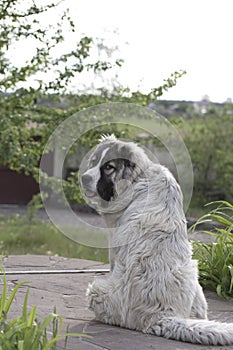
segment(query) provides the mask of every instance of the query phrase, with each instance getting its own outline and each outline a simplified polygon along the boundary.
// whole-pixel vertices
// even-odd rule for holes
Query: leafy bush
[[[189,120],[185,120],[177,125],[180,130],[183,134],[184,140],[190,154],[192,161],[194,173],[194,197],[196,200],[196,205],[200,207],[200,204],[221,199],[232,202],[233,198],[233,184],[232,180],[233,166],[233,159],[232,155],[233,149],[232,136],[233,130],[232,115],[228,115],[223,109],[221,112],[216,111],[215,114],[209,114],[202,117],[196,117]]]
[[[35,180],[39,183],[39,165],[45,144],[58,125],[71,115],[87,107],[101,103],[118,101],[135,102],[141,105],[148,105],[149,101],[154,101],[166,91],[176,85],[178,79],[184,75],[185,71],[175,72],[158,87],[151,89],[150,93],[145,95],[137,91],[131,93],[126,89],[97,90],[95,94],[67,95],[76,80],[85,84],[85,76],[79,74],[83,72],[91,73],[95,76],[113,68],[118,69],[123,63],[122,58],[111,57],[110,52],[114,52],[116,49],[105,47],[101,39],[101,45],[90,37],[83,35],[78,41],[73,43],[73,50],[67,51],[59,50],[60,45],[66,40],[67,32],[71,34],[76,30],[75,25],[68,10],[63,11],[58,7],[62,1],[48,1],[44,4],[31,3],[20,0],[9,1],[0,0],[0,20],[1,24],[0,33],[0,89],[0,166],[8,166],[11,170],[33,176]],[[15,43],[24,44],[31,41],[35,43],[35,50],[22,64],[14,62],[9,53]],[[80,195],[77,189],[76,180],[72,175],[64,183],[64,188],[71,200],[80,201]],[[53,27],[50,23],[42,24],[41,15],[49,10],[52,17],[56,11],[61,14]],[[54,181],[49,181],[45,174],[43,178],[48,189],[55,186]],[[103,50],[104,55],[96,58],[95,50],[99,51]],[[87,116],[85,120],[91,128],[92,120]],[[92,90],[92,86],[87,86],[86,91]],[[51,79],[47,78],[50,71]],[[77,31],[75,37],[80,37]],[[55,51],[63,53],[56,55]],[[89,143],[94,141],[89,137]],[[108,57],[105,61],[106,53]]]
[[[4,280],[2,293],[0,296],[0,350],[11,350],[15,349],[20,350],[28,349],[33,350],[40,350],[56,349],[56,344],[59,339],[66,338],[65,343],[65,349],[68,336],[79,336],[79,334],[68,333],[61,335],[60,333],[62,326],[62,318],[56,314],[56,309],[54,309],[54,313],[52,313],[42,320],[39,320],[36,311],[36,305],[32,307],[31,311],[28,311],[28,299],[29,289],[26,293],[22,310],[22,314],[14,319],[8,320],[8,314],[15,296],[18,290],[25,282],[18,283],[10,294],[7,299],[7,284],[6,277],[4,274]],[[48,326],[51,329],[48,331]]]
[[[233,299],[233,220],[233,205],[225,201],[218,201],[209,204],[213,204],[218,205],[207,214],[201,217],[192,229],[195,229],[197,224],[209,222],[214,224],[214,231],[203,231],[211,235],[215,238],[215,242],[206,244],[201,242],[193,242],[193,257],[199,261],[199,266],[200,282],[204,288],[215,290],[220,297],[227,299]]]

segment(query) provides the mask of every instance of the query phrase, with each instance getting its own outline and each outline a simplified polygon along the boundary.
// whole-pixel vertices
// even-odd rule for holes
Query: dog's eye
[[[103,167],[105,168],[103,169],[105,174],[107,175],[111,175],[115,170],[115,167],[109,164],[107,164]]]

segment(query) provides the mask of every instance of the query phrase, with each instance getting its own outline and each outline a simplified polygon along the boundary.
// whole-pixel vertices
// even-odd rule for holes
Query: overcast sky
[[[150,89],[159,84],[175,70],[186,69],[188,74],[181,79],[176,87],[163,97],[171,99],[188,99],[197,100],[207,93],[212,101],[224,101],[229,97],[233,98],[233,0],[142,0],[131,1],[123,0],[67,0],[67,4],[71,7],[73,16],[80,30],[89,34],[104,35],[104,31],[118,28],[119,36],[113,36],[114,41],[117,39],[122,47],[121,55],[126,62],[120,74],[120,80],[124,84],[136,89],[139,83],[142,89]],[[128,45],[123,44],[128,41]]]
[[[176,86],[163,96],[163,98],[173,99],[199,100],[206,94],[214,101],[224,102],[229,97],[233,99],[233,18],[233,0],[227,0],[120,0],[65,0],[64,7],[69,7],[78,31],[87,35],[101,37],[107,36],[110,43],[119,47],[119,52],[118,56],[123,58],[125,62],[120,72],[119,80],[122,84],[135,90],[139,87],[144,92],[161,84],[163,80],[176,70],[183,69],[187,70],[187,75],[180,80]],[[66,44],[72,47],[72,38]],[[27,50],[21,49],[21,55],[25,54]],[[118,34],[112,34],[117,28]],[[17,60],[21,59],[17,54]]]

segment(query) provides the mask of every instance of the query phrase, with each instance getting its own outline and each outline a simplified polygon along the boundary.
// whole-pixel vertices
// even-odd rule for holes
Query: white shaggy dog
[[[166,168],[151,161],[142,149],[132,142],[125,142],[118,140],[113,136],[103,137],[101,142],[94,150],[90,158],[89,167],[82,176],[82,183],[87,197],[98,202],[98,208],[104,217],[111,232],[111,273],[106,279],[95,279],[88,289],[88,294],[90,301],[90,306],[99,321],[110,324],[182,341],[210,345],[228,345],[233,344],[233,324],[215,322],[207,320],[207,304],[201,287],[198,281],[197,261],[192,260],[192,250],[187,238],[186,222],[182,207],[182,196],[180,188],[173,176]]]

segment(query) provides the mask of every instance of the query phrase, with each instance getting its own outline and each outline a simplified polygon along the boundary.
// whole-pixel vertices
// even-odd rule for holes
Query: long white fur
[[[112,259],[111,274],[105,279],[96,279],[89,286],[87,293],[90,303],[90,307],[94,312],[97,319],[102,322],[182,341],[208,345],[228,345],[233,344],[233,323],[221,323],[207,320],[207,304],[201,287],[198,281],[197,261],[192,260],[192,250],[187,237],[185,217],[182,206],[182,194],[179,186],[173,176],[165,167],[151,162],[141,148],[132,143],[124,143],[111,137],[110,142],[119,148],[123,144],[128,146],[131,150],[132,160],[137,164],[138,172],[136,180],[133,184],[133,198],[127,207],[118,213],[104,214],[107,224],[115,229],[111,231]],[[104,142],[108,141],[106,136]]]

